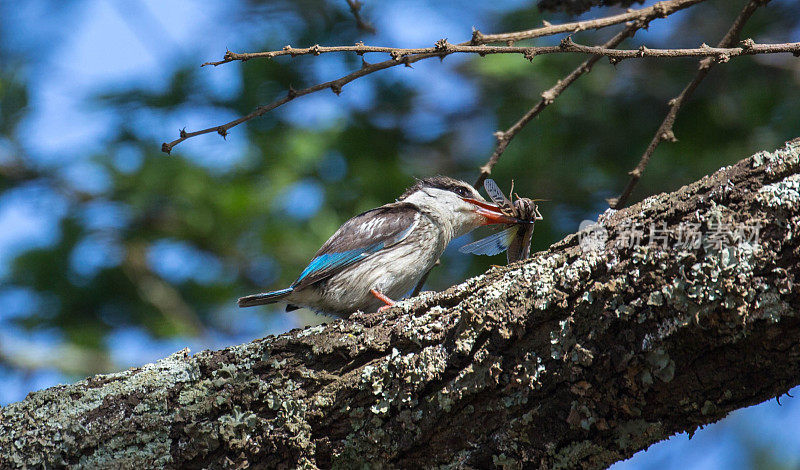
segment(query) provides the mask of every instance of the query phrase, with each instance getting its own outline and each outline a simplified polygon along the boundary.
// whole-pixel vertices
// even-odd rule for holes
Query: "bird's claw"
[[[370,293],[376,298],[384,303],[385,305],[380,307],[377,312],[381,312],[395,305],[395,301],[394,301],[382,293],[374,289],[370,289]]]

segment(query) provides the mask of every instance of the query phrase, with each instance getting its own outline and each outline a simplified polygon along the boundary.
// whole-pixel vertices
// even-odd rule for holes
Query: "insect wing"
[[[484,182],[484,188],[491,199],[502,208],[504,213],[508,215],[516,215],[511,202],[508,200],[503,192],[492,179],[486,179]]]
[[[518,226],[518,230],[516,231],[507,251],[507,259],[509,264],[521,260],[527,259],[530,255],[530,247],[534,226],[532,224],[525,226]]]
[[[498,232],[479,240],[460,247],[459,251],[463,253],[490,256],[500,253],[506,250],[517,235],[517,227],[516,225],[499,232]]]

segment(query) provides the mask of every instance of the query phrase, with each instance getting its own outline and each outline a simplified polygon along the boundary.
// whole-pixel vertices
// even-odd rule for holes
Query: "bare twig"
[[[346,0],[347,4],[348,4],[356,22],[358,29],[367,32],[371,34],[376,34],[376,29],[370,23],[364,20],[360,13],[360,11],[363,5],[360,0]]]
[[[569,86],[582,75],[589,72],[597,61],[602,58],[603,54],[596,54],[583,62],[567,76],[559,81],[552,87],[541,94],[542,99],[515,123],[505,131],[497,131],[495,135],[497,142],[495,149],[487,162],[480,168],[481,172],[475,184],[476,189],[480,187],[485,179],[490,175],[493,168],[512,140],[520,130],[549,105]],[[597,49],[605,51],[624,52],[613,49],[625,39],[634,35],[639,29],[647,27],[650,21],[664,17],[663,9],[651,8],[645,15],[637,17],[637,21],[629,23],[625,29]],[[672,5],[668,14],[692,5],[688,4]],[[639,53],[646,53],[649,49],[640,48]],[[623,59],[615,58],[609,59],[615,63]],[[575,45],[568,36],[568,44]]]
[[[672,49],[652,49],[643,45],[636,49],[622,50],[612,48],[606,45],[594,46],[579,44],[567,36],[558,46],[526,46],[459,45],[447,43],[445,39],[441,40],[433,47],[421,48],[399,48],[380,46],[368,46],[361,43],[350,46],[324,46],[316,45],[306,48],[297,48],[287,45],[282,50],[251,53],[236,53],[228,50],[222,61],[206,62],[202,66],[212,65],[216,66],[236,60],[245,61],[260,58],[270,59],[275,57],[286,56],[318,55],[337,52],[354,52],[360,55],[368,53],[389,53],[394,60],[399,62],[410,56],[418,54],[430,54],[442,57],[455,53],[465,53],[482,55],[505,54],[518,54],[532,60],[535,56],[548,54],[569,53],[588,54],[607,57],[619,60],[641,58],[715,57],[723,61],[742,55],[749,55],[779,53],[787,53],[800,54],[800,43],[758,44],[752,41],[739,47],[722,48],[709,46],[704,44],[696,48]]]
[[[551,25],[526,31],[489,35],[485,35],[475,30],[471,41],[458,44],[458,46],[477,45],[500,41],[512,41],[568,32],[574,32],[590,29],[595,29],[630,21],[644,20],[651,17],[663,17],[681,9],[700,3],[705,0],[670,0],[660,2],[650,7],[596,20],[567,23],[560,25]],[[389,60],[373,64],[364,63],[361,69],[338,79],[309,87],[299,91],[290,89],[287,96],[266,105],[260,106],[249,114],[225,124],[191,132],[181,131],[178,139],[162,144],[162,151],[169,153],[175,146],[187,139],[199,135],[216,132],[225,137],[230,128],[257,117],[290,101],[296,97],[329,88],[338,94],[344,84],[362,76],[391,67],[402,64],[407,66],[417,61],[432,57],[443,57],[442,51],[434,53],[426,53],[402,57],[397,60],[393,58]]]
[[[636,10],[631,10],[625,13],[592,20],[582,21],[553,25],[547,23],[542,27],[528,30],[506,33],[484,35],[477,31],[473,34],[472,44],[483,44],[495,42],[511,42],[564,33],[573,33],[593,29],[598,29],[618,24],[639,21],[649,21],[655,18],[664,18],[677,11],[701,2],[705,0],[670,0],[656,3],[649,7]]]
[[[541,94],[541,100],[510,127],[504,131],[499,131],[494,134],[497,140],[496,147],[488,161],[480,168],[481,172],[474,186],[478,189],[490,174],[493,168],[512,140],[521,129],[550,104],[569,86],[582,75],[589,72],[602,55],[594,55],[581,64],[563,79],[559,80],[555,85]],[[631,25],[604,44],[604,48],[612,48],[634,34],[640,27]]]
[[[719,62],[725,62],[724,58],[714,58],[710,57],[699,61],[697,73],[688,85],[683,89],[679,95],[669,101],[669,110],[637,165],[629,174],[631,178],[619,198],[608,200],[610,207],[617,209],[624,207],[633,190],[641,177],[653,153],[660,143],[664,141],[673,142],[677,140],[673,131],[673,125],[678,112],[683,104],[707,75],[715,64]],[[750,0],[736,18],[726,34],[718,44],[718,48],[726,48],[736,44],[744,26],[758,7],[766,4],[770,0]],[[746,40],[741,43],[745,48],[752,44],[752,40]]]
[[[169,153],[174,146],[189,138],[199,135],[216,132],[225,137],[229,129],[264,114],[269,111],[289,102],[297,97],[330,88],[334,93],[339,94],[344,85],[362,76],[397,65],[401,63],[407,65],[434,56],[432,53],[428,55],[419,55],[404,58],[403,62],[398,62],[392,59],[374,64],[365,63],[360,70],[351,73],[338,79],[318,84],[299,90],[290,89],[285,97],[266,105],[260,106],[247,115],[234,120],[222,125],[208,128],[192,132],[180,131],[180,138],[168,143],[162,143],[162,151]]]

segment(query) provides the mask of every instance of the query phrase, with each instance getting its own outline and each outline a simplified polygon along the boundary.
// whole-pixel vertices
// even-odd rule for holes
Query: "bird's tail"
[[[248,307],[274,303],[281,300],[291,293],[295,289],[292,287],[287,288],[271,292],[256,294],[238,298],[238,307]]]

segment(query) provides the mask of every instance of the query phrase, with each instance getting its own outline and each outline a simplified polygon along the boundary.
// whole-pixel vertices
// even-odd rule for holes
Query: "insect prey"
[[[495,182],[491,179],[485,179],[484,185],[485,190],[494,203],[500,207],[503,213],[527,221],[524,223],[507,225],[505,229],[479,240],[463,246],[458,250],[464,253],[468,253],[480,255],[494,255],[506,250],[508,263],[512,263],[523,259],[527,259],[530,255],[530,247],[535,221],[542,220],[542,216],[539,212],[536,201],[528,198],[522,198],[513,193],[513,183],[509,195],[513,194],[514,200],[509,200]]]

